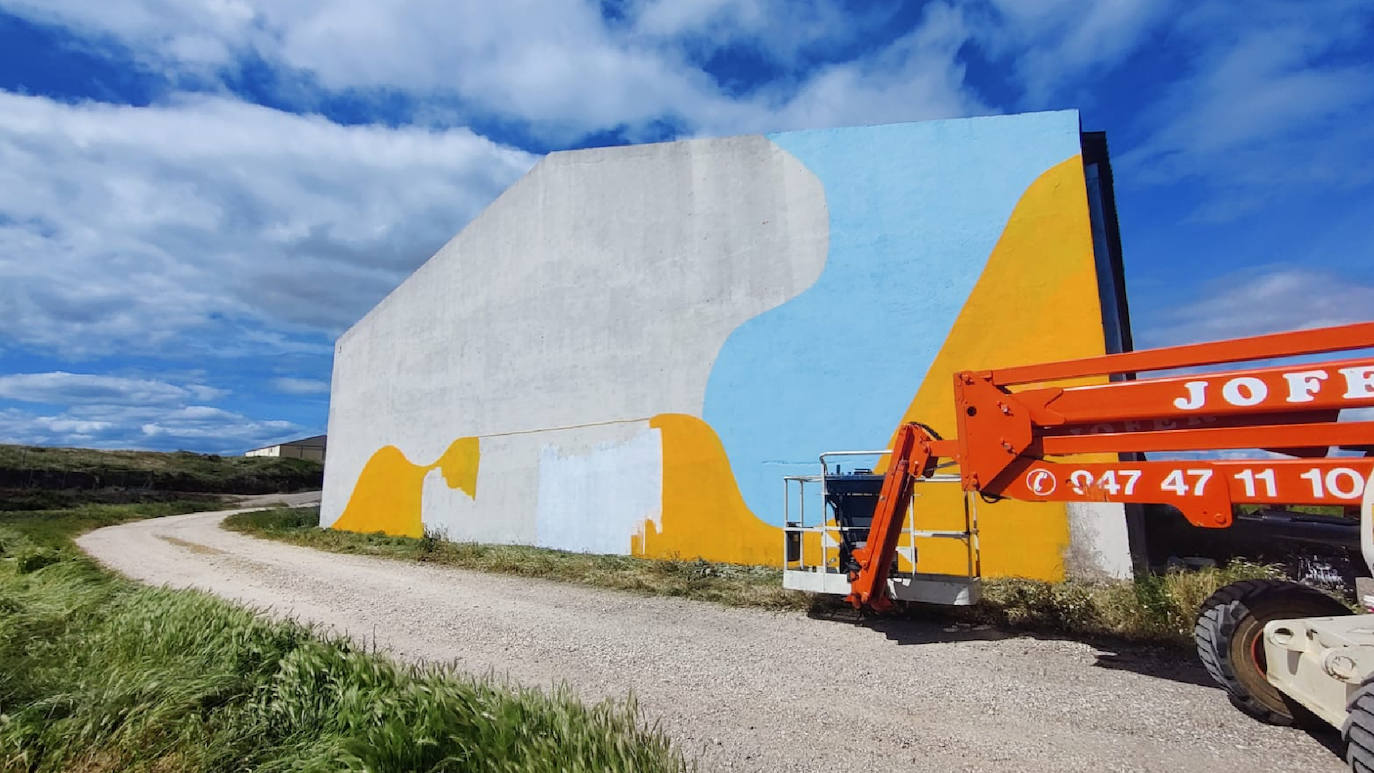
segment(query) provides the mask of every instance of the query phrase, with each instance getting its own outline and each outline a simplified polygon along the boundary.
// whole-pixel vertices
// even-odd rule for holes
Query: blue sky
[[[1154,345],[1374,318],[1374,6],[1365,0],[1291,2],[994,0],[880,3],[839,0],[553,0],[548,2],[173,0],[0,0],[0,442],[232,452],[325,429],[332,341],[547,151],[593,145],[1077,107],[1088,130],[1107,130],[1113,156],[1131,310],[1138,345]]]

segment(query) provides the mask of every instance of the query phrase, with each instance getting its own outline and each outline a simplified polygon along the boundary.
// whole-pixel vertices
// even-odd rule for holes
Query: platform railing
[[[837,457],[884,456],[890,450],[864,450],[860,451],[830,451],[820,454],[821,474],[784,476],[783,566],[785,587],[813,592],[844,594],[849,593],[849,580],[839,565],[840,549],[846,531],[864,531],[863,527],[844,527],[838,523],[826,498],[828,479],[841,474],[838,464],[832,474],[831,461]],[[963,497],[964,529],[918,529],[915,516],[920,496],[918,492],[904,520],[905,546],[898,546],[898,554],[905,558],[912,571],[894,572],[889,582],[894,598],[949,604],[970,604],[976,602],[980,589],[980,554],[976,502],[967,494]],[[916,539],[954,539],[964,543],[967,560],[965,575],[923,573],[916,570],[919,558],[916,549]],[[920,480],[933,483],[960,483],[959,475],[939,473]],[[819,486],[820,503],[807,508],[808,486]],[[818,535],[819,555],[808,555],[808,534]]]

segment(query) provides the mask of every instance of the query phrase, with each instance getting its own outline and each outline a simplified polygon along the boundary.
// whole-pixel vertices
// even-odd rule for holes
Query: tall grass
[[[661,733],[641,726],[633,703],[606,703],[586,707],[568,695],[525,690],[436,667],[404,666],[294,623],[270,622],[251,612],[199,593],[146,588],[114,578],[63,545],[42,544],[55,529],[12,520],[0,532],[0,770],[351,770],[396,771],[425,770],[520,771],[681,770],[687,766]],[[20,556],[51,550],[57,560],[26,568]]]
[[[736,606],[829,613],[844,607],[837,597],[821,597],[782,589],[782,572],[775,568],[693,561],[679,561],[574,553],[523,546],[448,542],[430,534],[420,539],[319,529],[317,507],[250,512],[231,516],[223,523],[229,529],[324,550],[443,564],[468,569],[558,580],[649,595],[675,596]],[[1142,575],[1133,581],[1073,581],[1054,583],[1012,578],[985,579],[982,601],[969,608],[906,606],[905,614],[981,623],[1066,636],[1103,637],[1186,648],[1192,646],[1192,628],[1201,603],[1218,588],[1241,579],[1279,576],[1276,568],[1238,561],[1225,567]]]
[[[1216,590],[1239,580],[1280,577],[1278,568],[1238,560],[1224,567],[1172,571],[1162,574],[1143,574],[1132,581],[1072,581],[1057,583],[1005,578],[985,582],[982,602],[963,614],[966,618],[1012,628],[1021,628],[1050,633],[1110,637],[1146,643],[1193,647],[1193,628],[1201,605]]]
[[[70,508],[35,511],[0,511],[0,534],[9,533],[12,538],[20,537],[34,546],[74,550],[71,540],[73,536],[93,529],[125,522],[131,520],[195,512],[215,508],[214,502],[207,504],[204,500],[193,499],[141,504],[85,504]]]

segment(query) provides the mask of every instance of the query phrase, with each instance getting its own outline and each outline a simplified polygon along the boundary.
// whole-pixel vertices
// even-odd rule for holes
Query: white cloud
[[[919,26],[895,44],[853,59],[845,66],[777,85],[768,93],[735,99],[688,58],[688,50],[747,40],[772,56],[788,61],[809,45],[846,43],[861,27],[854,13],[832,0],[813,0],[797,5],[771,0],[698,0],[694,2],[633,4],[630,24],[607,24],[596,2],[496,2],[425,0],[380,4],[366,0],[321,0],[293,3],[247,0],[201,3],[137,0],[114,2],[0,0],[11,12],[120,41],[151,68],[210,76],[251,56],[296,79],[303,74],[328,90],[396,89],[421,99],[457,99],[473,111],[524,124],[555,142],[572,141],[590,132],[622,127],[634,137],[657,120],[670,120],[692,132],[733,133],[941,117],[983,108],[962,87],[962,71],[953,55],[962,41],[949,41],[950,20],[963,14],[946,2],[929,5]],[[881,22],[887,15],[868,12],[868,24]],[[876,87],[859,77],[877,77]]]
[[[255,419],[229,410],[202,404],[225,397],[228,392],[202,384],[178,384],[156,379],[58,372],[0,375],[0,400],[60,406],[53,412],[0,407],[0,443],[168,450],[190,448],[230,453],[302,434],[303,428],[291,421]]]
[[[227,395],[228,391],[202,385],[191,384],[183,387],[189,392],[194,400],[201,401],[211,401],[219,399]]]
[[[231,411],[205,406],[186,406],[176,410],[158,415],[156,420],[145,423],[140,426],[141,433],[152,443],[162,443],[168,441],[191,441],[198,445],[217,444],[220,448],[235,440],[250,440],[258,441],[264,438],[281,438],[299,429],[292,422],[277,420],[252,420]]]
[[[57,404],[161,405],[184,402],[190,399],[201,400],[214,400],[227,394],[222,390],[199,384],[180,386],[162,381],[94,374],[77,374],[60,371],[40,373],[0,375],[0,398],[24,402]]]
[[[1312,328],[1367,321],[1370,309],[1374,309],[1374,288],[1327,272],[1300,268],[1270,268],[1226,276],[1198,287],[1195,296],[1157,314],[1141,330],[1137,343],[1143,347],[1200,342],[1291,330]]]
[[[0,336],[17,345],[81,358],[114,349],[137,354],[183,348],[207,356],[296,352],[329,353],[324,339],[351,323],[533,163],[535,157],[461,129],[430,131],[417,127],[346,126],[219,97],[179,95],[169,104],[143,108],[88,103],[76,105],[0,92],[0,303]],[[628,26],[607,25],[594,3],[455,4],[424,0],[397,6],[338,0],[288,4],[226,0],[203,3],[126,0],[108,3],[0,1],[9,11],[121,41],[154,66],[171,69],[226,65],[251,53],[278,67],[305,70],[330,88],[395,87],[417,96],[454,94],[501,117],[566,135],[626,126],[632,135],[660,119],[684,121],[689,133],[718,134],[923,119],[989,112],[965,87],[957,53],[970,34],[962,12],[947,3],[932,3],[912,30],[885,47],[737,100],[728,96],[675,45]],[[731,0],[672,23],[685,29],[707,18],[751,19],[753,34],[765,37],[778,10],[772,2],[749,11],[752,0]],[[833,3],[816,0],[808,17],[818,30],[838,12]]]
[[[636,31],[643,34],[667,37],[677,37],[687,34],[719,31],[728,36],[735,36],[756,34],[766,27],[779,9],[777,3],[760,0],[648,0],[631,9]],[[817,7],[815,3],[807,5],[802,14]]]
[[[604,126],[648,121],[678,108],[688,113],[717,98],[709,80],[671,55],[613,34],[604,24],[597,5],[590,2],[502,2],[425,0],[391,3],[349,0],[279,3],[263,0],[217,3],[179,3],[162,0],[127,0],[111,4],[63,0],[51,3],[8,0],[13,12],[117,39],[154,68],[211,71],[250,54],[284,70],[306,73],[328,89],[397,88],[419,94],[454,94],[487,111],[539,123],[557,123],[580,134]]]
[[[451,93],[489,113],[517,117],[565,136],[623,123],[638,124],[678,110],[689,114],[719,99],[710,80],[669,53],[612,35],[594,3],[462,2],[418,0],[402,5],[379,4],[362,0],[332,0],[306,4],[261,3],[258,11],[274,39],[257,50],[260,55],[316,76],[326,88],[395,87],[418,93]]]
[[[1364,117],[1374,105],[1374,65],[1357,53],[1368,45],[1363,33],[1374,20],[1374,5],[1350,0],[1319,0],[1298,4],[1269,0],[1241,5],[1219,2],[1202,3],[1177,16],[1170,34],[1195,52],[1181,77],[1169,84],[1161,98],[1141,111],[1146,140],[1117,158],[1117,168],[1139,182],[1168,183],[1191,178],[1208,187],[1211,202],[1195,213],[1196,220],[1225,221],[1260,208],[1277,190],[1292,193],[1298,185],[1351,187],[1374,182],[1374,171],[1350,165],[1374,140],[1374,129]]]
[[[977,39],[993,56],[1010,56],[1014,63],[1014,76],[1025,89],[1024,103],[1036,107],[1044,106],[1071,83],[1080,84],[1085,74],[1110,68],[1124,61],[1149,39],[1151,33],[1178,11],[1180,3],[1165,0],[989,0],[995,11],[994,17],[977,26]]]
[[[853,42],[878,29],[890,26],[898,6],[855,8],[837,0],[645,0],[627,9],[632,34],[688,50],[711,53],[732,47],[746,48],[754,55],[786,69],[795,67],[802,53],[826,53]]]
[[[255,13],[250,3],[233,0],[194,0],[188,3],[177,0],[106,0],[99,2],[84,0],[43,0],[36,2],[25,0],[6,0],[3,4],[10,12],[49,22],[76,23],[124,39],[140,39],[176,47],[206,36],[218,37],[239,36],[247,33],[253,25]]]
[[[325,380],[293,377],[280,377],[272,379],[271,385],[276,391],[286,394],[296,395],[327,394],[330,390],[330,384]]]
[[[534,155],[490,141],[468,129],[337,125],[319,116],[269,109],[220,95],[173,93],[149,107],[59,101],[0,92],[0,346],[73,361],[153,356],[172,368],[192,360],[218,374],[229,359],[291,356],[283,371],[305,374],[332,352],[327,339],[357,319],[534,162]],[[427,0],[388,4],[333,0],[284,4],[255,0],[113,0],[109,2],[0,0],[7,12],[71,29],[92,50],[116,49],[174,83],[212,84],[248,62],[274,70],[275,98],[307,113],[325,91],[363,101],[396,90],[440,126],[482,118],[527,129],[555,143],[606,130],[645,137],[664,120],[690,134],[724,134],[943,117],[988,111],[966,88],[957,52],[970,36],[964,12],[946,2],[931,3],[894,41],[803,76],[790,75],[742,97],[730,94],[690,59],[709,47],[746,41],[790,67],[803,51],[850,42],[857,33],[837,1],[811,0],[787,14],[795,24],[777,25],[781,0],[724,0],[698,8],[634,7],[626,20],[608,23],[592,2],[455,3]],[[33,403],[40,380],[55,413],[0,409],[0,436],[19,442],[213,449],[258,445],[298,433],[302,428],[205,407],[223,394],[203,384],[29,373],[10,393]],[[327,394],[326,381],[285,376],[262,384],[284,395]],[[868,14],[870,28],[887,17]]]
[[[302,343],[288,335],[292,330],[332,333],[350,324],[534,162],[532,156],[490,142],[462,128],[438,133],[416,128],[350,127],[219,98],[187,99],[171,106],[143,108],[97,104],[66,105],[42,98],[0,93],[0,316],[0,336],[15,343],[76,356],[110,351],[162,353],[197,333],[201,349],[220,355],[238,352],[328,351],[327,345]]]
[[[957,52],[971,34],[962,12],[949,5],[936,3],[927,6],[920,23],[910,32],[875,53],[858,60],[823,67],[812,74],[796,92],[780,102],[768,119],[788,128],[818,128],[857,123],[886,123],[984,114],[992,111],[964,87],[964,67],[958,62]]]
[[[217,453],[235,453],[300,436],[308,430],[290,421],[254,419],[232,411],[199,405],[165,406],[93,405],[76,405],[53,414],[37,415],[17,409],[0,409],[0,442],[31,445],[160,450],[192,449]]]
[[[1101,105],[1111,106],[1110,124],[1117,176],[1135,186],[1190,184],[1201,201],[1189,219],[1207,223],[1226,222],[1327,187],[1350,189],[1374,182],[1374,169],[1350,163],[1374,143],[1374,124],[1366,119],[1374,104],[1374,67],[1368,55],[1368,32],[1374,25],[1374,5],[1365,0],[1255,0],[1251,2],[1160,0],[967,0],[959,5],[969,19],[974,41],[1021,89],[1016,106],[1027,110],[1079,105],[1089,126],[1102,126]],[[1117,106],[1132,101],[1138,106],[1128,111]]]

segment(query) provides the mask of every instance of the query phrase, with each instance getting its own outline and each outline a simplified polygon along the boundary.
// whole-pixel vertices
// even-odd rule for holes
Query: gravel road
[[[322,552],[250,538],[220,529],[223,512],[170,517],[99,529],[78,539],[80,546],[108,566],[139,581],[202,589],[285,616],[316,622],[376,643],[399,659],[455,662],[472,673],[493,672],[534,687],[565,683],[586,699],[636,694],[649,721],[656,721],[707,770],[823,771],[868,770],[1167,771],[1344,770],[1330,736],[1259,725],[1233,709],[1188,657],[920,623],[892,622],[864,625],[670,599],[648,598],[563,584]]]

